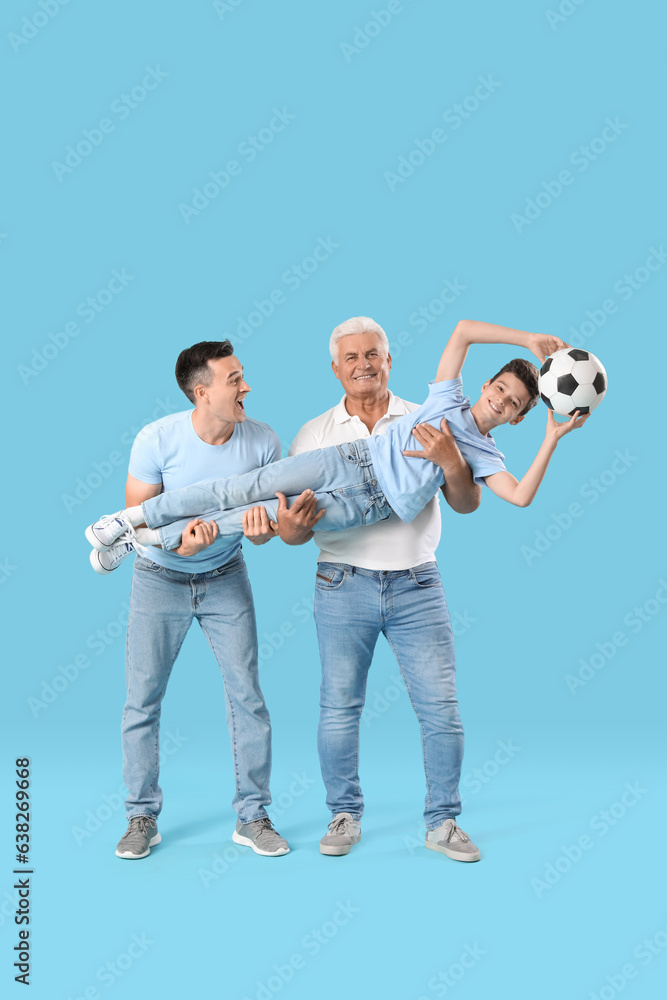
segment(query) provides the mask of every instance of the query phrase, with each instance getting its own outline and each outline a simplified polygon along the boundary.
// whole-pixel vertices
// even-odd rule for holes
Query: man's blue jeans
[[[228,729],[231,737],[236,792],[232,804],[243,824],[266,816],[265,806],[270,803],[271,738],[270,719],[259,684],[256,626],[252,594],[243,557],[240,552],[225,565],[214,571],[193,574],[171,571],[137,555],[134,568],[127,635],[126,660],[127,699],[122,720],[123,776],[128,792],[125,809],[128,819],[141,815],[157,817],[162,808],[162,793],[159,783],[159,735],[161,706],[171,671],[191,623],[196,618],[211,647],[223,675]]]
[[[322,774],[332,815],[343,811],[360,818],[364,808],[358,772],[359,726],[365,697],[368,672],[379,633],[385,635],[395,654],[420,725],[427,790],[424,815],[428,830],[461,813],[459,786],[464,740],[456,694],[453,632],[437,565],[434,561],[403,571],[374,571],[337,563],[319,562],[316,575],[315,616],[322,669],[318,747]]]
[[[243,534],[242,520],[243,512],[253,505],[263,504],[271,518],[276,519],[278,502],[275,497],[276,490],[288,497],[288,507],[304,489],[312,489],[316,494],[318,509],[325,506],[326,514],[316,525],[316,530],[343,530],[348,527],[370,524],[390,516],[391,510],[377,482],[366,441],[360,440],[313,451],[284,459],[241,475],[199,484],[161,494],[144,502],[142,508],[147,527],[160,529],[161,546],[166,549],[178,548],[187,521],[196,516],[216,521],[221,535]]]

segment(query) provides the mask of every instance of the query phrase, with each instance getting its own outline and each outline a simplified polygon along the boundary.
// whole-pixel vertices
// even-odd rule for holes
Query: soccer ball
[[[538,380],[538,389],[545,404],[557,414],[572,416],[578,409],[581,415],[591,412],[600,404],[607,391],[607,378],[605,369],[597,357],[590,352],[576,348],[565,348],[555,352],[552,356],[548,357],[541,369]]]

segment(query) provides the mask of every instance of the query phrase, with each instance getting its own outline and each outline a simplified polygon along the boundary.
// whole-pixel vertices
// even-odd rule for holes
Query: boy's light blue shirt
[[[223,445],[209,445],[197,435],[192,423],[193,409],[166,416],[144,427],[135,439],[130,456],[129,475],[147,484],[163,484],[163,492],[180,489],[197,483],[242,474],[281,459],[281,447],[278,437],[268,425],[248,417],[241,423],[235,424],[231,438]],[[231,560],[239,550],[243,535],[217,538],[211,546],[192,556],[182,557],[155,547],[138,547],[139,552],[159,565],[185,573],[201,573],[217,569]]]
[[[486,476],[505,470],[504,456],[498,449],[493,438],[481,434],[470,411],[470,398],[462,396],[462,378],[458,377],[450,380],[429,382],[429,396],[421,406],[392,423],[385,434],[372,436],[367,441],[378,482],[392,508],[405,523],[410,523],[426,505],[445,481],[442,469],[429,460],[404,456],[403,450],[419,450],[419,444],[412,435],[413,428],[420,423],[428,423],[440,431],[440,421],[444,416],[462,454],[471,469],[474,481],[480,485]]]

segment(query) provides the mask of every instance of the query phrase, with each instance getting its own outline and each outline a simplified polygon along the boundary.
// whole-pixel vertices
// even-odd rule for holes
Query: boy
[[[533,500],[560,437],[584,425],[589,415],[580,416],[577,410],[568,421],[558,423],[549,409],[545,438],[528,471],[519,481],[505,469],[502,455],[489,432],[502,424],[518,425],[538,400],[537,370],[532,363],[515,358],[482,386],[481,396],[472,407],[462,393],[461,370],[471,344],[508,343],[531,351],[542,364],[547,356],[568,345],[558,338],[465,319],[459,322],[445,348],[426,402],[420,407],[393,423],[385,434],[292,457],[239,476],[196,485],[154,497],[137,506],[105,517],[85,530],[87,538],[97,550],[106,550],[127,532],[141,544],[158,546],[179,553],[184,549],[182,535],[190,517],[212,516],[209,535],[240,533],[244,510],[261,501],[273,519],[277,513],[276,494],[284,506],[284,494],[295,497],[307,488],[327,507],[318,511],[318,521],[313,530],[339,530],[384,519],[393,511],[406,523],[412,521],[445,481],[441,468],[424,458],[441,419],[445,418],[476,483],[484,483],[499,497],[520,507],[528,506]],[[412,435],[425,450],[409,450]]]

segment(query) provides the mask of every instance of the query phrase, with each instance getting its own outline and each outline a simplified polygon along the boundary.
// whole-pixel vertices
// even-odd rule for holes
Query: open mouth
[[[375,377],[376,377],[377,373],[369,373],[371,374],[366,374],[361,376],[357,376],[356,375],[355,380],[359,380],[361,381],[365,380],[369,380]]]
[[[501,412],[499,408],[489,400],[489,404],[493,411],[499,415],[501,415]]]
[[[244,400],[240,399],[236,401],[236,407],[241,410],[240,411],[244,412],[244,406],[243,401]]]

